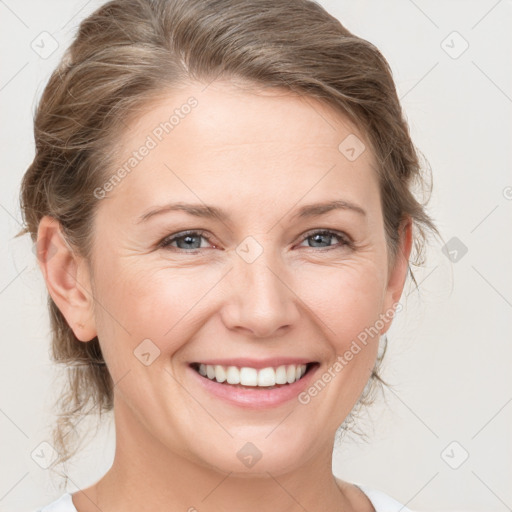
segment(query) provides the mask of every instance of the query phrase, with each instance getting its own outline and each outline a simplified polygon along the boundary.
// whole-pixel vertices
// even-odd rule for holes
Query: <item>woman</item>
[[[353,35],[318,5],[307,0],[113,0],[81,22],[79,33],[43,92],[35,120],[36,156],[22,183],[22,205],[26,229],[37,243],[38,261],[49,291],[54,360],[69,365],[69,387],[59,404],[61,411],[53,442],[61,463],[72,455],[65,437],[90,410],[114,412],[117,448],[111,469],[95,484],[51,503],[44,511],[218,510],[267,511],[273,510],[372,511],[408,510],[385,493],[338,479],[331,472],[334,437],[356,406],[369,402],[374,383],[378,381],[379,343],[392,323],[407,276],[412,246],[422,247],[426,231],[436,228],[409,188],[421,175],[417,153],[410,139],[387,62],[373,45]]]

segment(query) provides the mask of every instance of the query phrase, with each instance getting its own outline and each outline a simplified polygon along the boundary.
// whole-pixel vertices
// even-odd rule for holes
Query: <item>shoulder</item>
[[[412,512],[411,510],[387,494],[382,491],[375,489],[371,489],[365,486],[361,485],[356,486],[365,494],[372,504],[376,512]]]
[[[72,500],[71,494],[65,492],[61,497],[47,505],[40,508],[34,512],[77,512]]]
[[[354,508],[358,510],[370,510],[372,506],[375,512],[413,512],[384,492],[376,489],[372,489],[364,485],[356,484],[347,482],[335,477],[336,481],[347,497],[353,504]]]

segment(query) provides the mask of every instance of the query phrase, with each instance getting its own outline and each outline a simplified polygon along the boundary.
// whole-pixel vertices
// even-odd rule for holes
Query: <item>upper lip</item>
[[[247,367],[258,369],[270,367],[278,367],[284,365],[303,365],[316,362],[310,359],[293,357],[273,357],[264,359],[242,358],[216,359],[208,359],[197,361],[191,364],[219,365],[224,366]]]

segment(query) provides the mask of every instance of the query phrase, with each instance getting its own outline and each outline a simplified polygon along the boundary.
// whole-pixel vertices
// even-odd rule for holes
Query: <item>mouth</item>
[[[269,390],[287,387],[301,380],[320,364],[314,361],[304,364],[284,364],[277,366],[269,366],[262,368],[256,368],[248,366],[241,366],[214,364],[208,364],[197,362],[191,363],[189,366],[202,377],[209,380],[232,388],[260,390]]]

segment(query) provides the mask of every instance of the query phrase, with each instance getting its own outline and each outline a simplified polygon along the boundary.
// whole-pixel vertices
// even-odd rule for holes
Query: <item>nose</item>
[[[297,324],[300,314],[299,308],[300,298],[294,293],[290,277],[290,270],[285,267],[280,259],[272,256],[270,250],[265,250],[256,260],[251,263],[236,255],[233,269],[227,277],[225,292],[225,301],[221,311],[222,319],[227,328],[240,331],[245,331],[256,337],[270,337],[283,334]]]

